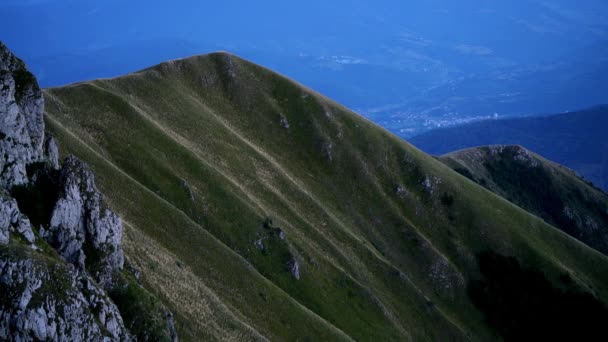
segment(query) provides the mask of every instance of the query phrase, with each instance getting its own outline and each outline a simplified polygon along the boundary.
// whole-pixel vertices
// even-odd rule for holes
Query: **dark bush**
[[[31,86],[35,89],[38,89],[38,85],[36,80],[34,76],[28,71],[24,68],[17,70],[13,72],[13,76],[15,83],[15,97],[18,102],[21,100],[26,90]]]
[[[441,197],[441,200],[442,204],[448,207],[450,207],[453,205],[454,201],[454,196],[451,194],[445,191]]]

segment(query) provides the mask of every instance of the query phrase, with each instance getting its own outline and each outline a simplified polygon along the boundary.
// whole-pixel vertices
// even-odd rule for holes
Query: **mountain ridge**
[[[158,67],[162,67],[161,68],[170,66],[173,63],[165,63],[163,64],[162,64]],[[217,57],[224,57],[227,55],[218,54],[220,55],[214,55]],[[213,56],[212,54],[211,57]]]
[[[608,288],[601,276],[606,257],[553,228],[505,200],[472,183],[380,127],[292,81],[229,54],[215,54],[166,63],[115,79],[96,81],[45,90],[48,125],[62,145],[91,164],[112,204],[131,226],[133,236],[144,236],[160,247],[155,253],[127,235],[127,256],[137,260],[148,288],[164,299],[175,314],[180,337],[188,340],[205,333],[193,318],[197,310],[218,328],[204,336],[211,338],[246,330],[213,320],[210,309],[179,306],[192,292],[173,293],[166,284],[170,275],[185,267],[196,273],[191,286],[202,286],[238,315],[263,336],[273,339],[327,334],[327,325],[317,324],[308,311],[355,339],[446,339],[488,339],[496,335],[467,295],[467,284],[481,275],[475,259],[478,253],[489,248],[516,257],[523,266],[541,270],[553,285],[565,270],[572,270],[574,286],[605,301]],[[176,256],[174,266],[150,267],[151,253]],[[297,302],[276,314],[278,301]],[[247,274],[247,284],[236,280],[235,274]],[[150,251],[144,257],[134,252],[142,249]]]

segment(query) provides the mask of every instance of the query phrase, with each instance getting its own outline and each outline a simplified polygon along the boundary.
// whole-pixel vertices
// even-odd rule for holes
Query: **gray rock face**
[[[9,227],[7,223],[5,226],[4,222],[0,227],[0,244],[7,244],[9,241]],[[0,218],[0,219],[4,221],[9,221],[3,216],[5,215],[4,210],[2,210],[4,211],[0,214],[4,217]]]
[[[1,42],[0,45],[0,149],[3,153],[0,157],[0,185],[4,188],[10,189],[12,186],[27,183],[26,164],[43,161],[45,157],[43,152],[44,130],[44,123],[43,119],[44,103],[42,93],[35,79],[25,67],[24,63],[13,55]]]
[[[172,342],[178,342],[178,338],[175,326],[173,315],[169,310],[165,310],[165,314],[167,322],[167,325],[170,337]]]
[[[47,132],[45,135],[44,148],[44,153],[46,161],[50,164],[52,168],[57,169],[59,168],[59,154],[58,147],[55,140],[50,133]]]
[[[35,243],[35,236],[32,230],[29,219],[19,211],[17,201],[11,197],[2,190],[0,190],[0,244],[7,244],[9,241],[9,233],[19,233],[23,239],[29,243]]]
[[[85,274],[76,272],[73,267],[57,263],[53,264],[46,261],[7,256],[0,258],[0,288],[2,295],[0,310],[0,340],[30,341],[34,340],[79,341],[109,341],[130,340],[118,310],[101,288]]]
[[[300,279],[300,266],[298,261],[294,259],[290,264],[290,272],[295,279],[298,280]]]
[[[110,341],[129,340],[129,336],[118,310],[101,287],[85,272],[80,272],[71,265],[58,261],[54,261],[40,255],[35,255],[35,236],[28,218],[19,211],[17,201],[9,196],[4,190],[0,190],[0,243],[7,246],[0,248],[0,340],[28,341],[33,340],[80,341],[86,340],[97,341]],[[18,234],[25,241],[32,244],[33,249],[8,245],[10,234]]]
[[[82,270],[86,267],[93,274],[96,280],[106,288],[110,288],[112,283],[112,272],[123,269],[124,259],[121,245],[122,231],[122,225],[118,216],[104,205],[102,195],[96,187],[93,174],[86,164],[71,155],[65,160],[61,170],[59,183],[63,194],[56,204],[51,217],[50,226],[47,230],[41,230],[41,235],[69,262],[75,265]],[[85,255],[84,248],[86,244],[87,250],[93,251],[92,255]]]

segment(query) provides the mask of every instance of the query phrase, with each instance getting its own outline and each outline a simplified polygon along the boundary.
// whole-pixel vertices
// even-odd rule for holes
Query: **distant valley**
[[[608,136],[605,132],[608,128],[608,106],[601,106],[582,111],[548,116],[502,120],[493,120],[475,123],[444,129],[435,130],[412,138],[408,141],[429,154],[439,155],[458,150],[476,146],[500,144],[514,144],[521,145],[555,162],[566,166],[574,170],[605,191],[608,189]]]
[[[608,28],[604,19],[608,13],[608,4],[596,0],[572,1],[519,0],[506,2],[432,0],[418,3],[383,0],[372,6],[366,1],[310,1],[295,13],[285,9],[289,6],[271,1],[255,5],[241,5],[238,11],[226,4],[204,4],[190,1],[189,6],[171,6],[152,8],[139,3],[124,4],[115,0],[107,1],[102,12],[96,4],[70,0],[65,2],[49,1],[30,8],[26,3],[9,2],[0,6],[7,19],[5,39],[28,64],[45,88],[94,79],[112,77],[151,66],[167,60],[219,50],[229,51],[271,68],[332,98],[406,139],[433,129],[494,118],[505,118],[571,111],[608,102],[604,90],[608,84]],[[67,21],[53,19],[71,14],[70,18],[86,26],[87,30],[71,39],[57,39],[61,32],[72,30]],[[143,14],[135,18],[117,17],[117,27],[105,29],[104,20],[128,9]],[[40,27],[53,27],[46,36],[38,34],[36,30],[21,26],[21,22],[37,22]],[[180,20],[169,28],[159,25],[168,14],[179,15]],[[239,22],[245,29],[237,30],[227,22]],[[191,15],[204,6],[204,17]],[[143,27],[150,28],[144,35],[141,31]]]

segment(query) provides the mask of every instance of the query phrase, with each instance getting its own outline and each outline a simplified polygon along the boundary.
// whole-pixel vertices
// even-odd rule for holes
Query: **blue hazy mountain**
[[[430,131],[410,139],[411,143],[428,153],[436,155],[441,155],[454,151],[472,147],[488,145],[521,145],[553,161],[566,166],[572,169],[604,190],[608,192],[608,136],[606,132],[608,128],[608,106],[600,106],[583,111],[547,116],[501,120],[492,120]]]
[[[109,0],[102,3],[70,0],[8,0],[0,4],[6,22],[0,35],[25,60],[44,86],[54,86],[90,79],[114,76],[146,67],[164,60],[219,50],[228,50],[288,75],[358,111],[403,137],[408,137],[433,128],[487,118],[570,110],[607,102],[605,93],[608,70],[608,24],[604,19],[608,14],[608,3],[596,0],[560,1],[525,0],[507,1],[464,0],[456,2],[447,0],[411,1],[310,1],[300,4],[275,1],[254,2],[236,1],[215,2],[190,0],[174,2]]]

